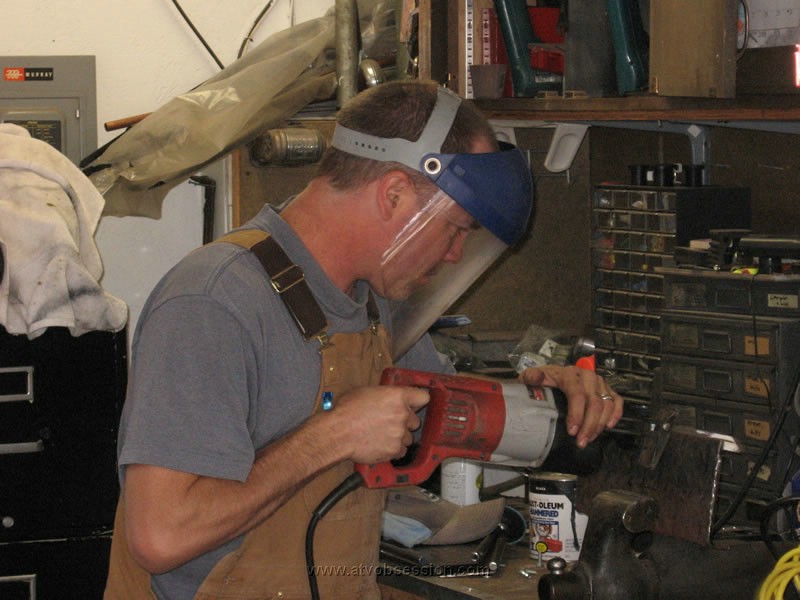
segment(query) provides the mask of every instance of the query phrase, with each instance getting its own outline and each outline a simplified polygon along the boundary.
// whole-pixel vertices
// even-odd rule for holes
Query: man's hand
[[[316,414],[295,430],[258,451],[254,465],[246,481],[242,482],[197,475],[144,464],[128,465],[125,478],[125,516],[131,552],[137,561],[151,573],[165,572],[251,529],[268,517],[306,482],[332,465],[344,460],[370,464],[402,457],[413,440],[411,432],[420,426],[420,419],[415,413],[429,401],[428,391],[410,387],[376,386],[357,388],[335,399],[333,410]]]
[[[603,378],[593,371],[571,366],[547,365],[525,369],[520,376],[521,381],[528,385],[560,388],[566,395],[568,402],[567,428],[570,435],[576,436],[578,446],[582,448],[595,439],[605,429],[611,429],[618,423],[623,411],[623,398],[610,388]]]
[[[326,416],[336,420],[344,430],[349,431],[349,458],[357,463],[373,464],[403,457],[413,440],[412,432],[420,427],[420,418],[416,413],[427,404],[430,398],[427,390],[412,387],[396,386],[374,386],[357,388],[343,395],[335,402],[333,410]]]

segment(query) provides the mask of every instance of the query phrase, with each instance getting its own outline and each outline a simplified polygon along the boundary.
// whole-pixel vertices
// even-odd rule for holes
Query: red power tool
[[[553,389],[527,386],[516,381],[505,382],[458,375],[448,375],[389,367],[382,373],[381,384],[422,387],[430,391],[430,401],[427,405],[419,445],[408,464],[401,464],[397,461],[368,465],[356,465],[355,470],[362,476],[365,487],[378,488],[420,484],[428,479],[443,460],[455,457],[515,466],[539,467],[553,450],[567,439],[563,423],[565,401],[560,397],[561,411],[556,401],[557,396]]]
[[[579,450],[566,433],[564,420],[566,401],[561,393],[550,388],[530,387],[516,381],[487,380],[474,377],[447,375],[389,367],[382,373],[381,384],[422,387],[429,390],[430,400],[426,407],[423,427],[416,452],[409,451],[412,458],[370,465],[356,464],[355,471],[327,496],[314,510],[306,534],[306,559],[312,599],[319,598],[314,567],[313,542],[316,525],[340,499],[362,485],[369,488],[383,488],[420,484],[426,481],[442,461],[448,458],[464,458],[513,466],[540,467],[573,473],[596,468],[596,453],[583,454],[587,449]]]

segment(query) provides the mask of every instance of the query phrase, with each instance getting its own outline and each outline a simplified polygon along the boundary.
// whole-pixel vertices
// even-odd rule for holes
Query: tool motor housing
[[[547,388],[532,388],[516,382],[504,382],[459,375],[449,375],[389,367],[382,373],[381,384],[420,387],[429,390],[431,400],[427,406],[418,449],[409,463],[402,465],[390,461],[373,465],[356,465],[356,471],[363,476],[365,487],[380,488],[419,484],[428,479],[439,464],[447,458],[462,458],[508,465],[537,467],[544,462],[554,443],[559,416],[553,392]]]

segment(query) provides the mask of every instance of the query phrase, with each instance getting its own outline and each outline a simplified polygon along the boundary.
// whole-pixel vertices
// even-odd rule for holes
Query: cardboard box
[[[736,85],[736,53],[738,6],[737,0],[658,0],[650,5],[649,92],[664,96],[709,97],[726,98],[735,97]]]

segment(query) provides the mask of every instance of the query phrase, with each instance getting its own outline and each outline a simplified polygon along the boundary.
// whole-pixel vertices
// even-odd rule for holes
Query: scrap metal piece
[[[617,442],[605,444],[602,465],[597,471],[579,480],[576,503],[578,510],[590,514],[592,500],[601,492],[609,490],[626,490],[653,498],[661,509],[653,527],[653,532],[704,545],[709,545],[718,487],[723,441],[709,436],[674,428],[666,438],[663,447],[658,449],[658,459],[653,468],[641,460],[641,446],[635,444],[623,445]]]

